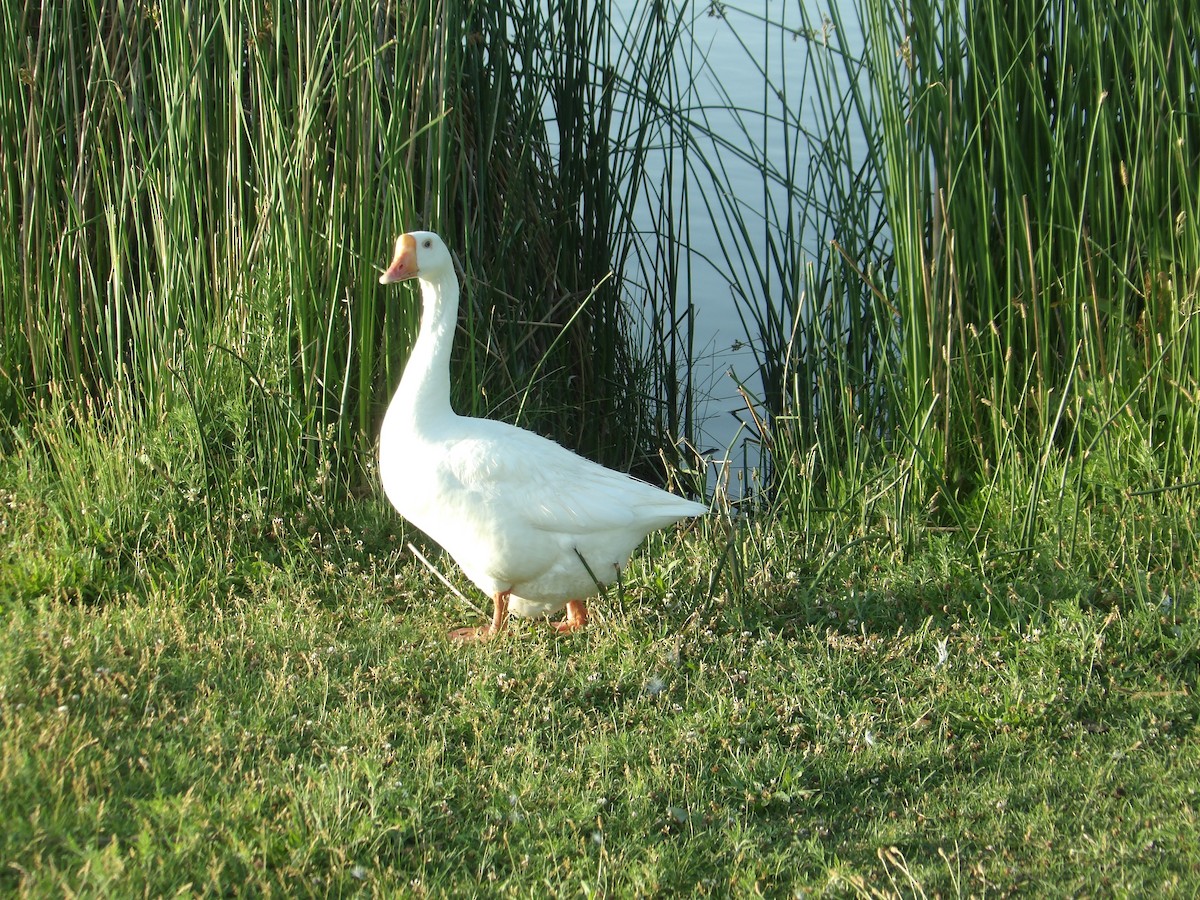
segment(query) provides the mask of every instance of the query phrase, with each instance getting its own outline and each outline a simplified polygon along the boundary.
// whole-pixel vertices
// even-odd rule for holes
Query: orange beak
[[[388,284],[416,277],[418,273],[416,238],[409,234],[403,234],[397,241],[395,256],[388,268],[379,278],[380,284]]]

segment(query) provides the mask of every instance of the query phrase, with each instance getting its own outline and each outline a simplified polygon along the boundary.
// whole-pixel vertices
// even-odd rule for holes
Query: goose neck
[[[457,316],[458,286],[456,277],[452,274],[437,281],[421,280],[422,312],[418,335],[403,374],[397,397],[400,405],[417,419],[438,414],[450,414],[450,359]]]

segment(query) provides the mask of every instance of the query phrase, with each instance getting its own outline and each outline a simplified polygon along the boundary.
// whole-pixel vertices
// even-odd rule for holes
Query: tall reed
[[[466,282],[457,402],[464,410],[521,419],[604,461],[626,465],[655,457],[670,417],[655,398],[643,348],[630,344],[628,304],[646,300],[625,278],[629,255],[646,252],[624,223],[649,150],[636,105],[673,56],[647,64],[610,40],[609,4],[432,0],[396,6],[365,1],[314,5],[275,1],[218,8],[77,3],[8,5],[0,15],[0,171],[5,207],[0,253],[4,348],[0,356],[0,412],[14,424],[41,400],[94,398],[113,427],[145,428],[185,411],[200,429],[212,486],[249,484],[277,496],[304,486],[323,492],[348,487],[366,474],[383,401],[399,376],[418,310],[403,292],[384,293],[374,281],[396,232],[417,226],[441,229],[459,253]],[[642,18],[640,30],[662,37],[666,8]]]
[[[1099,490],[1109,511],[1186,496],[1196,478],[1198,339],[1195,311],[1200,277],[1200,119],[1194,114],[1200,76],[1195,50],[1200,13],[1187,6],[1131,2],[1115,15],[1111,7],[1057,2],[960,6],[860,0],[848,21],[834,9],[823,22],[799,12],[774,21],[721,4],[732,26],[768,35],[756,58],[780,53],[805,84],[802,101],[788,102],[785,85],[771,84],[756,116],[742,111],[745,138],[773,134],[777,146],[746,139],[733,143],[700,121],[696,136],[756,161],[768,196],[765,235],[750,226],[763,207],[721,196],[713,217],[738,238],[724,249],[760,355],[762,422],[775,467],[772,490],[782,510],[840,509],[886,526],[898,540],[916,533],[911,525],[948,525],[976,536],[996,516],[1012,521],[1027,546],[1047,534],[1068,550]]]
[[[1192,478],[1197,419],[1194,407],[1181,401],[1195,393],[1200,367],[1194,316],[1200,266],[1200,186],[1194,176],[1200,157],[1200,122],[1189,112],[1200,85],[1195,46],[1200,14],[1190,8],[1133,2],[1119,15],[1093,4],[1028,4],[981,6],[964,20],[956,7],[914,5],[906,22],[873,13],[872,69],[894,71],[898,87],[882,104],[882,146],[896,173],[884,183],[895,238],[898,296],[905,311],[909,423],[933,408],[928,484],[951,504],[980,490],[1022,511],[1025,544],[1066,513],[1064,498],[1098,480],[1129,490],[1151,479],[1158,485]],[[1001,478],[994,473],[1011,466],[1029,477]]]
[[[408,103],[395,77],[380,65],[381,47],[398,26],[419,28],[419,15],[395,21],[362,3],[340,5],[336,17],[283,3],[212,9],[74,3],[48,7],[6,7],[3,40],[9,89],[4,92],[3,174],[14,229],[5,241],[6,343],[21,349],[8,358],[10,377],[24,395],[100,400],[115,427],[145,428],[177,406],[192,410],[219,485],[235,466],[265,490],[282,492],[336,470],[344,483],[353,451],[369,442],[369,393],[358,390],[394,333],[371,285],[372,262],[382,254],[384,213],[409,200],[403,168],[393,163],[405,133],[388,119],[395,99]]]
[[[640,316],[656,327],[670,317],[643,278],[648,270],[674,285],[675,265],[656,265],[672,245],[669,233],[648,238],[632,224],[648,178],[662,166],[661,116],[657,98],[674,96],[680,12],[665,4],[647,8],[628,26],[613,20],[613,4],[557,0],[514,7],[480,2],[463,18],[447,19],[446,47],[466,49],[444,61],[450,73],[436,71],[424,86],[432,103],[449,103],[445,80],[462,85],[458,111],[439,119],[414,144],[420,187],[416,218],[448,232],[461,251],[469,305],[462,361],[469,373],[460,402],[464,408],[521,422],[620,467],[654,468],[659,447],[668,447],[691,425],[675,414],[686,392],[671,380],[684,361],[658,362],[678,344],[669,339],[647,345],[631,339]],[[424,167],[438,160],[437,172]]]

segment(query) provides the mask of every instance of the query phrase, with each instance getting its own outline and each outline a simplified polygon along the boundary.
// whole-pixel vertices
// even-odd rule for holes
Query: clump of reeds
[[[0,172],[6,225],[0,238],[3,346],[0,356],[0,409],[11,424],[52,396],[111,409],[110,424],[143,428],[183,410],[199,430],[214,484],[248,482],[273,494],[350,487],[367,472],[383,403],[399,376],[418,308],[375,284],[396,232],[416,227],[441,229],[461,258],[467,283],[456,402],[462,410],[522,420],[606,462],[628,465],[653,457],[667,436],[655,423],[673,421],[648,387],[644,349],[630,344],[627,303],[643,299],[625,277],[629,255],[646,251],[624,221],[641,184],[657,109],[643,117],[636,110],[670,61],[668,10],[647,12],[628,35],[630,49],[650,41],[667,54],[644,61],[610,40],[609,4],[448,2],[384,5],[354,0],[329,4],[239,3],[217,9],[139,4],[8,5],[0,16]]]
[[[1069,551],[1080,529],[1093,528],[1092,501],[1132,522],[1153,502],[1182,513],[1196,484],[1200,335],[1195,317],[1200,277],[1200,121],[1194,113],[1200,73],[1194,49],[1200,14],[1190,7],[1135,2],[1114,18],[1111,8],[1063,3],[961,7],[859,0],[856,24],[831,9],[829,20],[731,18],[731,26],[769,35],[754,51],[767,72],[770,53],[801,70],[802,100],[773,85],[735,143],[699,123],[694,138],[758,161],[768,205],[717,190],[712,216],[738,239],[724,246],[736,296],[741,296],[759,358],[758,420],[773,465],[768,490],[779,510],[807,527],[818,509],[838,511],[863,534],[879,528],[902,546],[925,526],[950,527],[986,544],[987,530],[1003,519],[1027,547],[1046,536]]]

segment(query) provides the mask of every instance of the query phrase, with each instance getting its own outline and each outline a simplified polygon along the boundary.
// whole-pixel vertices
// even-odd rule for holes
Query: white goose
[[[555,627],[564,632],[582,627],[588,619],[584,601],[614,579],[648,533],[687,517],[703,515],[708,508],[583,458],[549,440],[504,422],[456,415],[451,408],[449,363],[459,300],[459,284],[451,256],[440,237],[430,232],[413,232],[397,238],[394,260],[379,279],[382,285],[418,277],[423,301],[420,330],[398,388],[385,415],[380,437],[380,475],[387,497],[406,519],[442,545],[480,589],[494,598],[494,614],[489,626],[453,630],[450,635],[458,640],[489,639],[503,631],[509,611],[518,616],[548,616],[566,607],[566,619]]]

